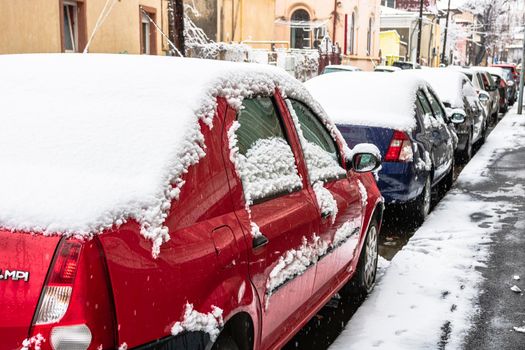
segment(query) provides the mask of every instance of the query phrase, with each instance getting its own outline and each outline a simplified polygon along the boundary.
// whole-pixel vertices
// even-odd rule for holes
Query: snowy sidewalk
[[[485,278],[492,278],[489,266],[501,232],[509,229],[509,222],[522,233],[525,226],[523,215],[525,197],[525,116],[517,116],[513,110],[501,121],[488,138],[486,143],[461,173],[455,186],[436,207],[424,224],[394,258],[374,290],[356,313],[330,349],[334,350],[401,349],[479,349],[474,332],[487,320],[483,320],[484,310],[479,308],[481,290],[487,290]],[[525,325],[508,323],[501,329],[525,343],[525,335],[512,330],[514,326]],[[510,284],[497,293],[508,293],[523,310],[524,299],[510,291]],[[512,284],[512,273],[504,271],[493,273]],[[495,174],[505,166],[507,177],[503,180]],[[521,155],[521,161],[506,156],[517,153]],[[517,265],[523,270],[523,261]],[[515,349],[511,346],[497,348]]]

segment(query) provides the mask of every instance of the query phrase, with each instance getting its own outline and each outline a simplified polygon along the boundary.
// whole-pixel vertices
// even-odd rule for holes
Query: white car
[[[324,68],[322,75],[323,74],[338,72],[344,71],[349,72],[353,72],[362,71],[362,69],[361,68],[349,65],[329,65]]]
[[[401,71],[401,68],[392,66],[380,65],[381,66],[376,66],[374,70],[376,72],[392,72]]]

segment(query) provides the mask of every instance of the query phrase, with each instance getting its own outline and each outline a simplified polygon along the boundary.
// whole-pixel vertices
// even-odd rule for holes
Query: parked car
[[[458,70],[467,76],[471,82],[473,86],[486,115],[489,119],[489,124],[496,124],[499,111],[499,94],[496,87],[491,85],[486,76],[482,71],[468,68],[449,66]]]
[[[416,221],[422,221],[430,211],[431,203],[431,192],[440,188],[449,188],[453,182],[455,135],[447,126],[447,122],[462,122],[461,115],[454,116],[457,120],[447,116],[444,107],[431,87],[421,79],[399,73],[364,73],[358,73],[316,77],[304,83],[308,90],[322,105],[333,119],[350,147],[366,141],[377,146],[383,156],[382,167],[378,174],[378,186],[387,204],[401,204]]]
[[[492,67],[499,67],[505,70],[511,74],[512,78],[514,81],[515,85],[519,85],[519,75],[518,68],[515,64],[505,63],[502,63],[498,64],[493,64]]]
[[[0,158],[4,170],[0,175],[0,329],[2,349],[249,349],[278,349],[342,287],[347,286],[367,293],[374,285],[377,262],[377,240],[382,214],[382,200],[371,172],[379,166],[376,149],[369,145],[355,146],[352,156],[332,121],[299,82],[280,69],[259,65],[150,56],[108,55],[43,55],[0,56],[2,71],[0,109]]]
[[[499,97],[499,112],[501,113],[505,113],[507,112],[509,107],[508,96],[508,87],[506,82],[502,74],[500,74],[492,72],[490,74],[495,83],[498,87]]]
[[[506,93],[506,97],[509,106],[513,106],[517,98],[517,85],[510,71],[500,67],[484,67],[492,76],[496,75],[503,79],[506,84],[507,89]]]
[[[376,72],[394,72],[402,70],[400,69],[402,68],[391,66],[376,66],[374,70]]]
[[[323,74],[338,72],[349,72],[347,71],[353,72],[362,71],[361,68],[353,66],[347,65],[327,65],[323,70]]]
[[[421,69],[421,67],[418,63],[405,61],[394,61],[392,65],[392,66],[397,67],[403,70],[414,69]]]
[[[460,124],[455,125],[457,135],[459,140],[456,155],[458,159],[464,163],[468,162],[473,154],[475,145],[484,143],[487,132],[488,118],[484,111],[474,87],[468,77],[464,74],[456,70],[440,68],[433,68],[415,72],[403,72],[398,74],[413,74],[427,81],[433,88],[447,109],[449,115],[459,112],[465,114],[465,122]]]
[[[482,85],[483,85],[485,91],[490,94],[492,101],[492,108],[493,112],[492,117],[493,124],[497,124],[500,107],[500,96],[498,86],[494,80],[489,72],[483,67],[472,67],[473,70],[481,72]]]

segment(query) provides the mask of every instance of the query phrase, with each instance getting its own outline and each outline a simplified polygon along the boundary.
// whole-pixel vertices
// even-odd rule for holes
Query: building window
[[[372,55],[372,37],[373,19],[371,18],[370,17],[369,21],[367,33],[367,55],[370,56]]]
[[[347,54],[354,54],[355,31],[355,13],[353,12],[350,18],[350,22],[347,27],[348,28],[347,39]]]
[[[140,50],[141,54],[147,54],[154,55],[157,53],[156,48],[156,29],[154,23],[152,23],[156,21],[156,9],[143,6],[140,7]]]
[[[291,25],[291,36],[290,40],[292,48],[302,49],[303,48],[311,48],[310,37],[310,17],[307,11],[303,9],[298,9],[292,13],[290,27]]]
[[[397,7],[395,5],[395,0],[382,0],[381,3],[382,6],[385,6],[393,8]]]
[[[62,52],[79,52],[83,50],[85,43],[85,35],[86,31],[85,26],[85,21],[84,2],[82,1],[64,0],[60,2],[62,15],[61,19],[62,29],[61,35],[62,39]]]

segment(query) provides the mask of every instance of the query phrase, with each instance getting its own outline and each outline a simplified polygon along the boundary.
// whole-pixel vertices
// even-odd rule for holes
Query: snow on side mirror
[[[381,164],[380,160],[376,158],[374,154],[368,153],[358,153],[353,155],[352,162],[352,167],[354,171],[359,173],[370,172],[376,170]]]
[[[479,101],[483,103],[486,103],[489,99],[490,98],[488,94],[486,93],[480,93],[479,96]]]
[[[352,150],[351,162],[347,168],[350,168],[357,172],[361,173],[374,171],[380,167],[381,163],[381,155],[379,150],[376,146],[372,144],[363,143],[355,146]]]
[[[464,123],[466,118],[466,114],[464,110],[462,109],[447,109],[447,113],[449,121],[450,122],[454,124],[460,124]]]

